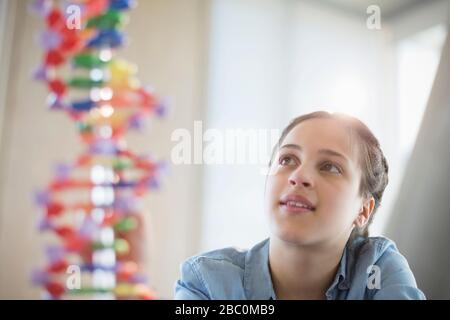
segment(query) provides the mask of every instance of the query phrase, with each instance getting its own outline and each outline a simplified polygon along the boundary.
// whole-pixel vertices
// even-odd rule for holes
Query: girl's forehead
[[[350,159],[348,160],[357,160],[357,141],[352,133],[350,128],[344,122],[337,119],[317,119],[309,119],[298,124],[289,132],[283,141],[281,145],[290,144],[294,144],[299,145],[302,149],[311,150],[329,149],[341,153]]]

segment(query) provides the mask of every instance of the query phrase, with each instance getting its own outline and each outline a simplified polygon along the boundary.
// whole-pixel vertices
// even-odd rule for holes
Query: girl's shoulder
[[[269,239],[265,239],[265,240],[258,243],[249,249],[244,249],[236,247],[227,247],[210,251],[208,251],[192,257],[187,260],[191,263],[195,263],[195,264],[207,262],[218,262],[229,263],[241,268],[245,267],[246,260],[249,256],[257,254],[263,254],[268,252]]]
[[[380,236],[378,237],[358,237],[352,240],[347,247],[347,272],[351,277],[353,282],[359,282],[367,284],[368,279],[373,282],[373,288],[369,288],[365,293],[370,293],[367,297],[380,299],[401,298],[423,299],[425,297],[421,291],[417,289],[417,284],[412,271],[405,256],[399,251],[394,241],[385,237]],[[380,288],[376,288],[378,283]]]
[[[355,257],[366,257],[374,263],[388,258],[393,259],[401,260],[407,263],[405,258],[400,252],[395,242],[392,240],[384,236],[379,236],[365,237],[359,236],[350,241],[346,248],[350,255],[352,255]]]
[[[367,237],[359,236],[349,241],[348,247],[352,250],[361,253],[369,251],[370,252],[376,252],[380,254],[384,253],[387,249],[390,249],[398,251],[397,247],[394,241],[386,237],[382,236],[377,236]]]
[[[371,266],[375,266],[384,269],[393,265],[399,268],[409,269],[409,266],[405,257],[399,251],[394,241],[386,237],[381,236],[371,237],[364,237],[360,236],[353,239],[349,242],[346,248],[347,254],[347,262],[352,266],[361,268],[362,267],[368,268]]]
[[[263,266],[267,264],[266,257],[268,253],[268,238],[250,249],[241,249],[234,247],[228,247],[221,249],[206,252],[189,258],[182,263],[180,267],[181,275],[180,279],[176,282],[175,295],[176,299],[245,299],[246,295],[246,285],[252,284],[252,270],[256,269],[261,270]]]
[[[210,263],[213,264],[221,263],[234,265],[238,267],[244,267],[245,261],[245,256],[249,250],[236,247],[227,247],[219,249],[204,252],[200,254],[190,257],[185,262],[197,265],[202,264],[202,265]]]

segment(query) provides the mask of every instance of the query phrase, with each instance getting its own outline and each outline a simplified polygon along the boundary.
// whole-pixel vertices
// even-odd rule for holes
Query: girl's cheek
[[[324,208],[323,212],[328,215],[332,215],[334,216],[339,215],[340,211],[344,210],[346,200],[345,199],[349,197],[341,193],[339,189],[328,187],[323,187],[318,194],[319,200],[320,198],[321,207]]]
[[[280,175],[273,175],[268,178],[266,189],[266,193],[272,203],[277,204],[278,204],[280,198],[287,185],[287,180]]]
[[[331,198],[332,205],[335,209],[335,214],[337,217],[341,217],[346,216],[351,212],[352,212],[354,207],[353,196],[348,192],[344,191],[344,192],[337,193]]]

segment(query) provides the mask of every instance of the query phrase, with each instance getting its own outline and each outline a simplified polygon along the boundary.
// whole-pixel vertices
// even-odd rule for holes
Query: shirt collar
[[[336,287],[341,290],[345,290],[349,288],[347,275],[348,271],[348,267],[349,265],[348,260],[349,254],[347,244],[344,248],[338,268],[335,276],[331,284],[327,290],[326,293],[327,298],[333,297],[334,299],[334,292],[336,292]]]
[[[245,260],[245,266],[243,284],[246,297],[250,300],[259,300],[276,299],[269,268],[269,244],[270,238],[268,238],[254,246],[252,249],[247,252]],[[326,292],[327,298],[335,292],[336,285],[338,289],[343,290],[349,289],[349,280],[347,276],[351,270],[348,268],[353,264],[348,261],[353,255],[349,246],[350,239],[345,247],[334,280]]]
[[[247,252],[245,260],[245,266],[243,284],[246,298],[250,300],[261,300],[276,299],[269,269],[269,238],[254,246],[252,249]]]

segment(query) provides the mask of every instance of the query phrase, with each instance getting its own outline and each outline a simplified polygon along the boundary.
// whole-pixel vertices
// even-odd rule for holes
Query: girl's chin
[[[305,230],[305,228],[293,228],[293,226],[272,226],[271,233],[279,239],[285,242],[297,245],[306,245],[312,242],[314,237],[311,234],[310,230]]]
[[[283,243],[288,244],[294,246],[307,246],[313,244],[313,241],[310,239],[306,239],[305,237],[301,237],[289,235],[282,234],[284,235],[277,236]]]

